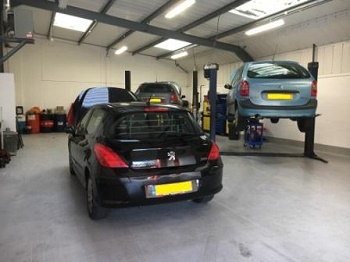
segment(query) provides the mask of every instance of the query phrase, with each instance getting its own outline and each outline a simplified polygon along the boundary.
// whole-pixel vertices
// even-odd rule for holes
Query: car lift
[[[244,152],[224,152],[220,151],[221,155],[232,156],[256,156],[279,157],[305,157],[321,161],[328,164],[328,161],[316,155],[314,151],[315,125],[315,120],[318,115],[314,115],[316,116],[312,117],[311,126],[305,133],[304,144],[304,151],[302,154],[284,153],[274,153]],[[210,139],[214,141],[216,140],[215,136],[216,132],[216,111],[215,104],[216,106],[217,84],[217,71],[219,67],[217,64],[208,64],[204,66],[204,77],[210,80],[209,89],[209,93],[210,113]],[[317,81],[318,66],[318,62],[311,62],[307,65],[309,70]]]
[[[216,130],[216,108],[217,86],[217,70],[219,69],[219,65],[215,63],[211,63],[213,64],[208,64],[204,65],[204,77],[208,79],[209,79],[209,95],[210,113],[210,139],[214,141],[216,140],[215,136]]]

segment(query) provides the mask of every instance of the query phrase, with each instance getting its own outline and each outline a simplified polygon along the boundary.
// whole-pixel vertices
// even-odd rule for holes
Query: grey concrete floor
[[[67,138],[66,134],[51,134],[23,135],[24,146],[5,168],[0,169],[0,262],[19,262],[36,261],[64,262],[87,261],[112,262],[163,261],[171,262],[186,261],[252,261],[256,262],[327,261],[350,261],[350,156],[319,152],[319,155],[328,160],[328,164],[304,158],[288,158],[253,156],[223,156],[224,166],[224,189],[209,204],[197,204],[190,202],[181,202],[154,206],[114,209],[106,220],[91,221],[86,214],[84,191],[76,179],[70,176],[68,169]],[[230,141],[225,137],[217,137],[218,144],[226,150],[242,149],[242,143]],[[281,145],[266,144],[261,148],[282,148]]]

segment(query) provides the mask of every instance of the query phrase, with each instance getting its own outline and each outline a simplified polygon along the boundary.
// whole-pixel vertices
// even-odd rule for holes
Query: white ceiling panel
[[[167,2],[163,0],[141,1],[119,0],[117,0],[111,8],[107,13],[109,15],[129,20],[134,21],[140,22],[149,15],[164,4]]]
[[[131,51],[134,50],[138,48],[146,43],[151,42],[157,38],[156,36],[150,34],[142,33],[133,33],[119,44],[120,45],[127,45],[129,49],[127,50]]]
[[[83,33],[82,32],[70,30],[58,27],[53,26],[52,31],[52,37],[53,39],[57,38],[59,39],[70,40],[76,42],[80,39]]]
[[[206,38],[206,37],[210,37],[214,36],[218,33],[221,33],[231,29],[234,28],[238,27],[247,23],[252,22],[252,20],[251,19],[240,16],[228,12],[224,14],[208,21],[186,32],[187,33]]]
[[[107,46],[112,42],[116,39],[115,38],[122,34],[126,31],[126,29],[105,24],[101,23],[97,23],[96,27],[92,31],[85,40],[84,43],[89,44],[91,44],[99,46]]]

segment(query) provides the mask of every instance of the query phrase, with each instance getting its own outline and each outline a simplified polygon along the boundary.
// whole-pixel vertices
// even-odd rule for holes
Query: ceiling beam
[[[249,0],[237,0],[209,14],[185,26],[177,30],[177,32],[185,32],[193,28],[197,27],[197,26],[210,20],[233,9],[245,3],[251,1]],[[167,39],[165,38],[161,38],[148,44],[134,51],[133,50],[133,55],[144,51],[155,46],[156,45]]]
[[[51,40],[53,27],[55,15],[56,15],[56,12],[52,12],[51,15],[51,17],[48,31],[47,35],[47,39]],[[58,0],[55,0],[55,3],[58,4]]]
[[[295,12],[299,12],[309,8],[311,8],[334,0],[310,0],[294,6],[293,6],[284,10],[280,12],[275,13],[263,18],[259,19],[247,24],[237,27],[213,36],[209,37],[211,40],[224,38],[224,37],[244,31],[256,26],[257,26],[265,22],[268,22],[275,19],[288,16],[294,14]]]
[[[154,12],[141,21],[141,23],[146,24],[150,23],[151,21],[163,13],[170,7],[178,2],[182,1],[180,0],[169,0],[168,2],[163,5]],[[129,36],[134,32],[135,32],[134,30],[130,30],[124,33],[124,34],[115,40],[107,46],[107,52],[114,46],[116,45]]]
[[[241,47],[229,44],[211,40],[183,33],[149,25],[124,19],[79,8],[70,6],[63,10],[59,9],[56,3],[45,0],[14,0],[14,2],[29,6],[46,10],[51,11],[59,11],[63,13],[87,19],[93,20],[107,24],[115,26],[127,28],[131,30],[152,34],[164,37],[169,38],[185,41],[195,44],[201,45],[233,52],[243,61],[252,61],[252,57],[243,49]]]

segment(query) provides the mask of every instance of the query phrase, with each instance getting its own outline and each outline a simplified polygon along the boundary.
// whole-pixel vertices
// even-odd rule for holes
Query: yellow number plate
[[[184,182],[172,183],[166,184],[154,185],[150,185],[146,186],[146,196],[149,198],[156,197],[160,197],[169,195],[182,194],[192,192],[197,190],[197,188],[193,182],[194,181],[186,181]]]
[[[150,101],[152,103],[161,103],[162,101],[162,99],[158,98],[151,98]]]
[[[267,94],[267,99],[270,100],[292,100],[293,98],[293,94],[276,93],[271,93]]]

